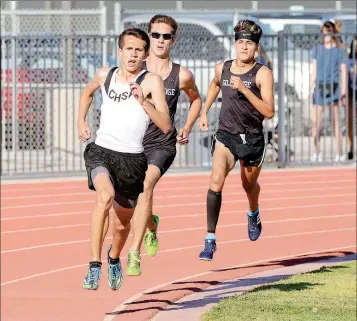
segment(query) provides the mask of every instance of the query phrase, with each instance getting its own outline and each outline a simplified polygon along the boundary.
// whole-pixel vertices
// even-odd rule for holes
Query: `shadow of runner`
[[[321,273],[332,272],[334,270],[340,269],[344,269],[348,268],[346,266],[342,266],[337,265],[335,266],[326,267],[326,266],[321,267],[321,269],[309,272],[311,273],[309,274],[316,274]]]
[[[251,265],[243,267],[233,267],[221,269],[213,269],[212,272],[222,272],[236,270],[248,269],[254,267],[266,267],[279,265],[285,267],[307,263],[324,260],[332,259],[338,257],[342,257],[354,254],[356,254],[355,252],[345,251],[341,251],[339,252],[333,252],[329,254],[331,252],[322,253],[319,255],[310,255],[298,256],[294,258],[282,260],[270,261],[266,263],[262,264]],[[340,255],[335,255],[338,253]]]
[[[144,294],[141,299],[124,304],[129,308],[123,310],[106,313],[108,315],[124,315],[142,311],[155,310],[155,313],[165,310],[178,310],[196,308],[217,303],[225,297],[247,291],[243,287],[259,285],[259,287],[251,290],[254,291],[261,291],[269,289],[276,289],[287,292],[292,291],[298,291],[311,289],[312,287],[322,285],[318,283],[303,282],[291,284],[266,284],[290,277],[295,274],[288,273],[283,275],[277,275],[265,277],[257,277],[245,278],[234,282],[234,281],[203,280],[179,282],[173,282],[170,286],[165,289],[152,291]],[[279,266],[286,267],[306,263],[330,259],[339,258],[357,253],[348,251],[341,251],[339,252],[328,252],[319,254],[299,256],[295,258],[283,260],[273,260],[263,264],[255,264],[242,267],[236,267],[212,270],[218,276],[220,272],[235,270],[242,270],[257,267],[270,267]],[[203,291],[207,292],[219,290],[219,294],[207,295],[204,299],[194,300],[187,302],[176,302],[181,298],[190,294]],[[334,266],[332,267],[324,267],[320,270],[315,271],[315,273],[322,273],[323,269],[330,270],[344,267]],[[168,293],[177,294],[170,300],[164,296]],[[210,286],[215,286],[215,288],[207,289]],[[237,290],[237,287],[242,287],[242,290]],[[174,287],[180,285],[186,285],[188,286]]]
[[[281,284],[263,285],[251,291],[252,292],[258,292],[268,290],[277,290],[285,292],[299,291],[311,289],[312,287],[317,286],[324,285],[320,283],[300,282],[297,283]]]

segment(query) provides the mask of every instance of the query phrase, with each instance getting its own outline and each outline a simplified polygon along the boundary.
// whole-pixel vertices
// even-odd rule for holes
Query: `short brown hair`
[[[173,35],[177,35],[176,34],[178,28],[178,25],[175,19],[169,16],[165,15],[155,15],[150,21],[148,26],[148,30],[149,34],[151,32],[152,24],[157,23],[164,23],[170,26],[173,30]]]
[[[118,40],[118,45],[120,49],[122,49],[124,44],[124,40],[125,36],[133,36],[140,39],[145,41],[145,51],[148,52],[150,47],[150,41],[149,37],[146,32],[141,29],[137,28],[129,28],[121,33]]]
[[[249,20],[242,20],[241,22],[240,20],[234,28],[234,32],[236,33],[242,31],[250,32],[255,35],[256,35],[258,39],[260,39],[263,33],[261,27],[253,21]]]

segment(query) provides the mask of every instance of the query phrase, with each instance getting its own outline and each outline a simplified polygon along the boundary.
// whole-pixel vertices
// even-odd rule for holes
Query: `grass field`
[[[301,321],[356,321],[356,261],[351,262],[329,267],[324,267],[319,270],[309,273],[296,275],[292,277],[264,286],[255,289],[245,294],[228,298],[223,300],[211,310],[202,315],[201,320],[206,321]]]

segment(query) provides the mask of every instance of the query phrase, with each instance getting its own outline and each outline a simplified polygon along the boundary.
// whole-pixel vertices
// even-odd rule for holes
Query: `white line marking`
[[[57,194],[35,194],[27,196],[19,196],[3,197],[1,198],[2,202],[4,200],[26,199],[29,199],[42,198],[42,199],[55,197],[78,196],[93,196],[94,194],[93,192],[87,191],[88,192],[74,193],[63,193]]]
[[[355,212],[354,214],[347,214],[328,216],[323,216],[311,217],[295,219],[294,218],[281,220],[264,221],[261,223],[266,224],[282,223],[289,222],[307,221],[314,220],[327,219],[331,219],[343,217],[354,217],[356,216]],[[160,233],[160,234],[164,233],[168,233],[183,232],[197,230],[203,230],[207,228],[207,226],[200,226],[202,227],[198,227],[183,229],[170,230],[166,230],[158,233]],[[245,223],[239,223],[223,225],[218,225],[217,227],[218,229],[223,228],[227,228],[241,226],[245,226],[247,225],[246,221]]]
[[[69,216],[72,215],[91,215],[90,211],[86,212],[67,212],[47,214],[29,216],[25,216],[9,217],[1,218],[1,221],[19,220],[26,219],[31,219],[45,217]],[[344,202],[342,203],[339,202],[335,203],[326,203],[306,205],[292,206],[282,207],[264,208],[264,212],[274,210],[278,211],[282,210],[291,209],[307,208],[326,207],[337,205],[343,206],[348,205],[356,204],[356,202]],[[184,218],[201,216],[207,214],[201,213],[195,213],[197,214],[181,215],[172,215],[164,217],[160,217],[160,219],[171,219]],[[221,211],[221,213],[235,213],[239,212],[239,208],[238,210],[226,211]],[[154,207],[157,208],[157,206]]]
[[[285,197],[269,198],[265,198],[264,201],[276,201],[287,200],[308,199],[333,197],[350,196],[354,196],[357,194],[353,193],[347,193],[343,194],[335,194],[315,195],[295,197]],[[165,208],[180,207],[193,206],[197,206],[206,205],[206,202],[199,202],[195,203],[186,203],[174,204],[160,205],[154,207],[156,208]],[[224,204],[240,203],[246,203],[247,201],[246,199],[242,199],[240,200],[226,200],[225,199]]]
[[[154,287],[147,289],[144,291],[132,296],[126,300],[114,309],[112,310],[111,314],[108,314],[102,321],[112,321],[118,315],[115,313],[122,311],[126,309],[128,304],[132,303],[145,294],[148,294],[159,289],[170,285],[176,283],[184,281],[202,276],[213,273],[213,271],[208,271],[192,275],[191,275],[178,279],[163,283]],[[221,269],[232,268],[240,268],[249,267],[249,266],[263,263],[272,261],[276,261],[286,259],[293,258],[297,256],[303,256],[317,254],[322,252],[331,251],[337,251],[345,249],[353,248],[357,245],[353,245],[335,248],[321,249],[322,250],[300,253],[293,255],[283,256],[271,258],[264,258],[266,259],[251,262],[234,266],[235,267],[225,267]]]
[[[72,228],[84,226],[88,226],[91,224],[87,223],[82,223],[84,224],[65,225],[59,226],[45,227],[28,229],[16,230],[7,231],[1,232],[1,235],[8,234],[18,233],[27,232],[41,231],[48,230],[57,229]]]
[[[328,172],[329,174],[332,172],[344,172],[349,171],[356,168],[356,164],[352,163],[336,167],[335,165],[330,166],[318,167],[281,168],[271,167],[265,167],[264,171],[261,176],[277,174],[285,175],[288,173],[298,173],[315,172],[313,173]],[[16,179],[8,179],[4,178],[2,181],[2,185],[6,185],[6,186],[18,184],[31,184],[36,185],[46,183],[53,183],[60,182],[71,183],[74,181],[79,181],[85,184],[87,183],[85,172],[81,177],[57,177],[32,178],[26,179],[22,178]],[[173,165],[172,170],[169,170],[165,175],[165,180],[168,178],[172,178],[183,177],[187,178],[194,177],[205,177],[210,175],[211,171],[207,170],[187,171],[173,171],[175,168]],[[230,175],[239,175],[239,166],[238,168],[233,169]]]
[[[25,216],[7,217],[1,218],[1,221],[20,220],[23,219],[28,219],[44,217],[55,217],[59,216],[78,215],[90,215],[90,211],[85,212],[81,211],[79,212],[65,212],[46,214],[37,215]]]
[[[35,246],[23,248],[19,248],[10,250],[1,251],[1,254],[3,254],[17,252],[30,250],[42,248],[53,247],[57,246],[74,244],[85,243],[91,241],[88,239],[86,240],[81,240],[66,242],[62,242],[56,243],[46,244]],[[111,239],[108,237],[104,239]]]
[[[82,223],[84,224],[65,225],[59,226],[55,226],[36,228],[29,229],[15,230],[1,232],[2,235],[8,234],[28,232],[42,231],[46,230],[59,229],[72,228],[77,227],[90,226],[90,223]],[[289,218],[282,220],[268,221],[264,221],[265,224],[282,222],[297,221],[311,220],[322,219],[326,219],[342,217],[356,216],[356,212],[352,214],[331,215],[327,216],[317,216],[302,218]],[[185,231],[198,230],[205,228],[206,227],[196,227],[194,228],[183,229],[175,230],[168,230],[160,231],[160,233],[181,232]],[[223,225],[218,225],[218,227],[224,227],[237,226],[246,225],[246,223],[241,223],[237,224]],[[225,211],[220,213],[226,213]],[[233,212],[236,213],[236,211]]]
[[[79,188],[87,188],[87,181],[84,179],[83,184],[73,186],[73,182],[69,181],[67,186],[56,186],[52,187],[48,186],[42,187],[31,187],[31,191],[56,190],[76,190]],[[336,178],[351,177],[351,173],[343,173],[345,174],[327,175],[296,175],[288,176],[288,180],[299,178],[319,178],[331,181],[331,179]],[[165,178],[158,183],[158,187],[162,185],[176,185],[182,184],[181,188],[185,188],[187,181],[186,179],[178,180],[167,181],[167,178]],[[8,188],[2,188],[2,192],[28,192],[30,188],[21,188],[17,189],[13,186],[3,184],[2,186],[10,187]],[[274,181],[281,178],[286,178],[287,172],[282,173],[282,171],[280,175],[273,176],[271,175],[267,176],[263,175],[260,177],[260,181],[270,180]],[[188,179],[190,183],[203,183],[208,182],[209,176],[202,177],[202,179],[191,179],[192,176],[181,176]],[[240,173],[231,173],[230,176],[240,176]],[[294,182],[297,183],[302,183],[300,182]],[[34,185],[36,184],[30,183]]]
[[[66,205],[73,204],[86,204],[93,203],[93,205],[95,201],[93,198],[92,200],[76,201],[69,202],[47,203],[36,204],[28,205],[24,205],[12,206],[2,207],[2,210],[8,209],[29,208],[39,207],[54,206]],[[325,198],[330,197],[351,196],[355,196],[357,193],[346,193],[342,194],[335,194],[313,195],[307,196],[285,197],[269,198],[265,198],[264,201],[284,200],[297,199],[302,199]],[[165,208],[169,207],[171,208],[176,207],[197,206],[206,204],[205,202],[191,203],[181,203],[183,202],[177,204],[157,205],[156,204],[155,208]],[[242,199],[238,200],[228,200],[224,201],[225,204],[230,203],[238,203],[247,202],[247,199]]]
[[[81,193],[75,193],[53,194],[42,195],[38,194],[29,196],[25,196],[5,197],[1,198],[2,201],[6,200],[23,199],[30,199],[41,198],[41,199],[66,196],[85,196],[94,197],[94,193],[88,192]],[[284,192],[311,191],[337,190],[346,190],[346,185],[339,187],[334,186],[332,187],[326,187],[328,186],[313,188],[306,188],[286,189],[272,189],[264,190],[264,194],[268,194],[276,192]],[[181,198],[193,197],[198,196],[206,196],[207,193],[189,193],[191,194],[169,195],[159,195],[155,194],[155,199]],[[236,191],[234,192],[225,192],[224,195],[245,195],[244,191]],[[155,189],[155,193],[162,192],[172,191],[172,188],[166,188],[164,189]],[[240,187],[240,185],[236,184],[231,185],[227,184],[226,187]],[[352,189],[356,187],[355,185],[350,186]],[[182,187],[183,191],[187,188]]]
[[[292,181],[285,182],[281,182],[267,183],[261,182],[262,191],[263,189],[264,191],[266,186],[285,186],[289,185],[300,186],[298,185],[306,186],[306,184],[310,185],[311,184],[319,183],[320,185],[327,184],[331,184],[331,181],[332,180],[327,179],[326,180],[320,181],[315,181],[317,180],[312,181],[290,182]],[[179,187],[175,187],[162,189],[159,188],[155,189],[155,192],[160,191],[166,191],[171,190],[169,191],[180,190],[193,190],[202,189],[202,186],[197,187],[195,186],[192,187],[188,186],[183,186]],[[351,182],[355,183],[352,185],[354,188],[356,180],[354,179],[345,179],[343,180],[333,180],[332,182],[335,183],[346,183]],[[238,184],[225,184],[225,189],[228,187],[236,187],[241,188],[242,185],[237,183]],[[205,190],[208,190],[208,184],[205,188]],[[224,189],[223,192],[224,194]]]
[[[20,248],[2,251],[0,253],[3,254],[17,252],[30,250],[42,248],[59,246],[66,245],[90,242],[89,238],[84,240],[79,240],[66,242],[62,242],[46,244],[39,245],[30,247]],[[332,216],[311,217],[299,219],[289,219],[269,221],[264,221],[264,224],[278,223],[282,223],[292,221],[305,221],[318,219],[331,218],[336,218],[340,215],[336,215]],[[184,229],[168,230],[161,231],[160,233],[175,233],[180,232],[180,233],[189,231],[198,230],[203,230],[207,228],[206,226],[200,226],[202,227],[197,227]],[[246,225],[248,223],[235,223],[237,224],[219,225],[218,228],[229,228],[233,227]],[[341,216],[355,216],[355,214],[342,214]],[[112,239],[112,237],[107,237],[104,239],[108,240]]]
[[[1,286],[11,284],[30,279],[55,273],[73,269],[81,267],[88,266],[88,261],[86,264],[76,265],[63,268],[49,271],[13,280],[2,283]],[[333,232],[342,232],[344,231],[355,230],[351,228],[346,229],[326,230],[319,231],[305,232],[301,233],[277,235],[265,237],[261,237],[260,239],[270,239],[282,237],[297,236],[301,235],[316,234],[326,233]],[[160,254],[165,253],[182,250],[197,248],[201,248],[202,244],[197,245],[186,247],[176,248],[160,251]],[[247,239],[238,239],[240,240],[235,240],[222,242],[218,243],[221,245],[226,244],[246,242],[252,242]],[[355,244],[347,247],[350,248],[356,246]],[[122,261],[128,257],[121,257]],[[141,256],[147,256],[145,253]],[[103,263],[106,264],[105,260]]]

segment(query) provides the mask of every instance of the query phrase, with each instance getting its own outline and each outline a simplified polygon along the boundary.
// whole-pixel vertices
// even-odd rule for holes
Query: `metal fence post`
[[[286,166],[286,160],[285,141],[287,133],[285,123],[285,86],[284,75],[285,71],[284,58],[284,45],[285,37],[283,31],[279,31],[278,34],[278,85],[279,83],[278,90],[278,123],[279,121],[278,130],[278,157],[279,161],[278,163],[278,167],[281,168]]]
[[[121,29],[120,31],[121,13],[122,9],[121,8],[121,3],[119,2],[115,2],[114,5],[114,29],[115,37],[117,37],[120,35]]]
[[[12,126],[11,127],[12,151],[14,163],[14,167],[13,169],[16,173],[16,158],[18,146],[17,145],[18,130],[17,121],[18,118],[17,115],[18,110],[17,105],[17,74],[16,59],[17,25],[17,16],[15,12],[17,7],[17,1],[13,1],[11,4],[11,11],[13,12],[11,16],[12,17],[11,21],[12,25],[12,39],[11,43],[12,65],[11,67],[12,71],[12,111],[11,122]]]
[[[107,31],[107,10],[106,6],[103,6],[101,9],[102,12],[101,16],[100,31],[102,36],[104,36],[106,35]],[[103,41],[102,56],[102,65],[104,66],[108,66],[108,38],[106,37],[104,37]]]

